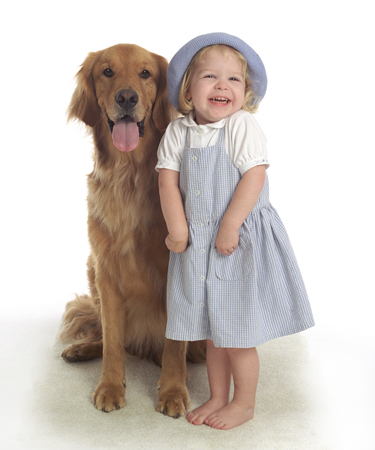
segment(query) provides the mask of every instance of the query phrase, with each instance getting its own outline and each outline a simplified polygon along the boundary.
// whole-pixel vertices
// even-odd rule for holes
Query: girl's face
[[[243,72],[243,67],[240,61],[231,51],[214,48],[206,52],[203,58],[198,64],[192,76],[191,83],[186,95],[187,99],[192,101],[194,108],[197,124],[202,125],[218,121],[231,115],[241,109],[244,103],[245,93],[245,80]]]

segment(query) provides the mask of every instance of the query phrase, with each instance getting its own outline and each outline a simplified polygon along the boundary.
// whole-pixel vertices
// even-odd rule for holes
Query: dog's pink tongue
[[[132,151],[137,147],[139,139],[139,130],[137,124],[130,117],[126,117],[126,118],[118,120],[115,124],[112,131],[113,143],[116,148],[121,151]]]

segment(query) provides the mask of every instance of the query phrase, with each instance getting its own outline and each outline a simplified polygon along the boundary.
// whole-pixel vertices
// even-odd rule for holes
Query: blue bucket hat
[[[232,47],[238,51],[244,56],[248,63],[249,70],[252,89],[257,96],[256,103],[260,103],[266,92],[267,84],[267,77],[265,68],[259,56],[250,46],[240,39],[234,36],[224,33],[211,33],[196,37],[183,46],[174,56],[170,62],[168,67],[167,74],[168,96],[171,103],[178,109],[179,103],[179,94],[185,72],[190,62],[197,52],[206,46],[210,46],[216,44],[222,44]]]

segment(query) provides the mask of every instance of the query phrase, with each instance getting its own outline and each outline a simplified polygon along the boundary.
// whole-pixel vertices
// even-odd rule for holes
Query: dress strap
[[[225,131],[225,124],[220,130],[219,137],[217,141],[217,144],[215,145],[224,145]]]
[[[189,127],[186,127],[185,141],[184,148],[187,148],[188,146],[188,139]]]

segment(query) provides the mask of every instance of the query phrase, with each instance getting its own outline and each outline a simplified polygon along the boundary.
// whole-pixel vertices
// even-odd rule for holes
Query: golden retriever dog
[[[119,44],[101,51],[89,54],[77,74],[77,85],[70,104],[68,119],[79,119],[91,129],[95,147],[93,172],[88,176],[88,232],[91,250],[87,266],[90,295],[79,296],[67,304],[60,335],[61,341],[76,340],[74,344],[63,350],[62,357],[69,362],[85,361],[103,356],[101,379],[93,394],[93,401],[97,409],[108,412],[125,406],[125,359],[128,354],[150,359],[163,367],[158,384],[158,403],[156,409],[166,415],[177,418],[185,413],[190,403],[186,383],[187,374],[186,361],[200,362],[204,360],[204,342],[191,343],[172,341],[165,338],[166,316],[166,284],[168,253],[164,242],[167,232],[160,205],[155,167],[157,160],[157,148],[162,134],[175,113],[167,98],[166,81],[167,60],[133,44]]]

